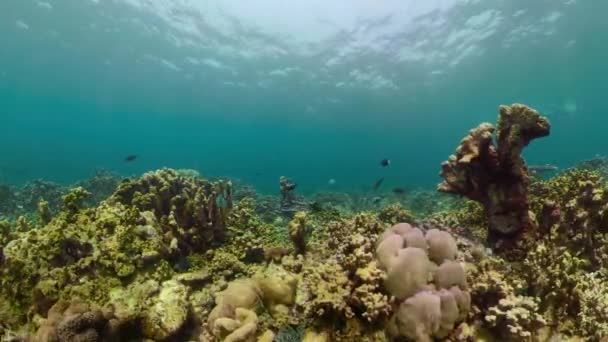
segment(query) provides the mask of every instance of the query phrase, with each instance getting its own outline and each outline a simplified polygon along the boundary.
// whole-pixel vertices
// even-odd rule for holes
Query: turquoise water
[[[244,1],[78,0],[1,0],[0,5],[0,182],[21,183],[37,177],[67,183],[87,177],[102,168],[130,175],[165,166],[196,169],[207,176],[228,176],[243,179],[262,191],[276,191],[279,175],[291,176],[305,193],[330,188],[344,190],[368,188],[379,176],[386,176],[386,186],[431,187],[438,182],[438,169],[468,130],[483,121],[495,122],[498,104],[527,103],[549,117],[553,125],[551,137],[534,142],[525,153],[530,164],[551,163],[565,169],[580,160],[607,153],[605,84],[608,73],[608,24],[604,17],[608,10],[608,2],[595,0],[437,1],[391,1],[351,0],[286,2],[277,0]],[[380,169],[377,162],[386,157],[394,161],[389,168]],[[133,164],[122,160],[131,153],[139,156]]]

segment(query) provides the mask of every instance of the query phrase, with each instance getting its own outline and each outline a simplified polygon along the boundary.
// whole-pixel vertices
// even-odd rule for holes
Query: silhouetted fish
[[[392,190],[393,192],[394,193],[398,195],[402,195],[406,193],[406,190],[403,188],[397,187]]]
[[[131,162],[136,160],[137,159],[137,155],[128,155],[125,159],[126,162]]]
[[[387,158],[383,159],[379,163],[381,167],[385,167],[389,166],[391,162],[390,159],[385,159]]]
[[[373,188],[374,191],[377,191],[383,182],[384,181],[384,177],[383,177],[379,179],[374,183]]]

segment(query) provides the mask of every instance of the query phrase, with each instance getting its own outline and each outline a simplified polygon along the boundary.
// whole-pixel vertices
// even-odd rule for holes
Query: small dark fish
[[[531,172],[536,173],[541,173],[557,171],[558,169],[558,167],[550,164],[545,164],[543,165],[532,165],[528,166],[528,168]]]
[[[128,155],[124,160],[127,162],[131,162],[136,160],[137,159],[137,155]]]
[[[397,187],[392,190],[393,192],[394,193],[398,195],[402,195],[406,193],[406,190],[403,188]]]
[[[385,167],[389,166],[391,162],[390,159],[385,159],[387,158],[383,159],[379,163],[381,167]]]
[[[296,189],[297,187],[297,183],[290,183],[285,186],[285,189],[289,192],[290,192]]]
[[[382,184],[384,180],[384,177],[383,177],[379,179],[373,184],[373,190],[376,191],[377,191]]]

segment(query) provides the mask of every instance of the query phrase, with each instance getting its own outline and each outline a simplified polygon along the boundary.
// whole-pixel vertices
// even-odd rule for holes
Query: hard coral
[[[499,329],[497,333],[500,338],[506,341],[531,341],[539,329],[545,325],[546,323],[542,316],[538,312],[538,300],[532,297],[512,296],[500,300],[497,306],[490,308],[484,319],[495,329]]]
[[[455,154],[442,164],[441,176],[445,179],[438,187],[439,191],[458,194],[483,204],[489,224],[490,238],[498,243],[519,238],[522,233],[532,231],[535,225],[529,213],[529,205],[527,189],[529,182],[528,172],[521,153],[531,140],[549,135],[550,125],[547,119],[534,110],[524,105],[515,104],[511,106],[501,106],[498,122],[495,146],[492,136],[495,129],[490,123],[485,123],[474,129],[463,139]]]
[[[307,242],[310,234],[311,228],[307,220],[307,216],[305,212],[297,212],[294,217],[289,224],[289,234],[294,246],[296,254],[300,254],[305,255]]]
[[[188,292],[188,288],[184,285],[174,280],[170,280],[162,284],[160,292],[153,301],[143,317],[142,324],[142,328],[143,336],[159,341],[163,341],[171,338],[175,338],[187,321],[189,315]]]
[[[567,333],[576,333],[583,336],[594,336],[597,328],[591,328],[580,319],[581,312],[589,305],[589,294],[582,291],[589,284],[588,273],[601,274],[608,266],[608,192],[598,172],[578,169],[572,169],[549,180],[536,182],[531,185],[531,204],[539,219],[540,232],[535,247],[531,249],[523,260],[522,274],[526,277],[529,293],[542,299],[538,306],[552,324],[558,324],[561,331]]]
[[[57,302],[49,311],[47,318],[39,329],[35,337],[35,341],[44,342],[64,341],[79,342],[99,342],[103,340],[106,327],[108,320],[100,310],[91,307],[87,304],[82,302],[74,302],[70,303],[64,302]]]
[[[222,241],[226,234],[225,230],[226,218],[232,206],[232,198],[231,183],[222,181],[212,183],[196,178],[185,177],[170,168],[144,174],[141,178],[131,181],[122,183],[110,199],[111,202],[117,202],[134,207],[142,211],[151,210],[162,224],[170,227],[168,234],[172,235],[181,250],[186,251],[198,251],[203,250],[215,242]]]
[[[404,337],[420,341],[426,341],[447,336],[454,328],[456,322],[465,318],[470,308],[470,296],[467,289],[464,267],[455,259],[457,251],[456,242],[450,234],[434,228],[427,231],[425,239],[421,239],[422,231],[408,224],[401,223],[390,228],[379,238],[376,250],[378,260],[387,273],[384,284],[389,293],[397,299],[396,307],[386,331],[394,338]],[[432,255],[432,259],[440,263],[439,267],[430,260],[427,251]],[[428,279],[434,279],[435,284],[430,284]]]

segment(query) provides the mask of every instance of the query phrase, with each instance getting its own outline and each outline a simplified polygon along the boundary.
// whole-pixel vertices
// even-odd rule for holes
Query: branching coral
[[[581,280],[581,284],[579,288],[580,298],[580,313],[578,317],[580,324],[580,330],[582,335],[590,339],[602,341],[608,336],[608,276],[603,272],[594,272],[585,275]]]
[[[534,230],[534,222],[530,215],[527,189],[529,182],[528,172],[521,154],[523,149],[531,140],[549,135],[550,125],[547,119],[534,110],[524,105],[516,104],[510,106],[501,106],[496,130],[489,122],[485,123],[474,129],[463,139],[455,154],[442,164],[441,176],[445,179],[438,187],[440,191],[458,194],[481,203],[484,207],[489,225],[489,237],[500,242],[519,237],[522,233]],[[496,144],[494,144],[492,135],[496,131]]]
[[[305,212],[297,212],[292,220],[289,224],[289,234],[294,246],[295,251],[297,254],[306,255],[306,246],[309,239],[311,228],[307,220],[307,216]]]
[[[498,330],[497,333],[500,338],[505,341],[532,341],[538,330],[546,324],[545,320],[538,312],[538,301],[536,298],[519,296],[511,296],[506,298],[501,299],[497,305],[489,309],[485,317],[486,322],[493,328]]]
[[[546,181],[539,181],[531,185],[532,200],[531,204],[539,219],[540,234],[535,246],[524,259],[522,273],[527,279],[530,293],[542,299],[539,306],[551,323],[559,323],[561,330],[568,333],[576,332],[585,336],[594,335],[594,330],[588,331],[586,326],[582,326],[578,315],[582,309],[582,289],[587,282],[586,274],[604,269],[608,266],[608,198],[604,184],[597,172],[573,169]]]
[[[392,204],[381,209],[378,214],[378,218],[383,222],[390,224],[395,224],[401,222],[413,222],[413,215],[407,210],[400,205],[401,204],[395,203],[397,204]]]
[[[161,224],[169,228],[166,234],[172,236],[179,249],[186,252],[203,250],[215,242],[222,241],[226,235],[225,227],[227,215],[232,207],[231,184],[226,182],[211,183],[200,179],[183,177],[174,170],[166,169],[149,173],[136,180],[122,183],[109,200],[134,207],[141,211],[151,210]]]

